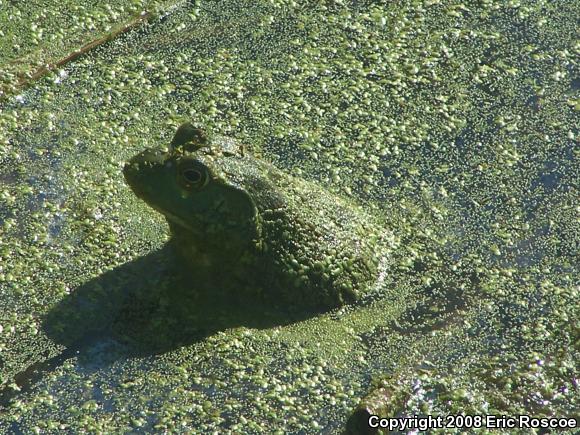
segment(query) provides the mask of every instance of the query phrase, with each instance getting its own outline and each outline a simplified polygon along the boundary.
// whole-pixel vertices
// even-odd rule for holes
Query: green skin
[[[386,258],[394,243],[389,234],[374,217],[361,210],[360,206],[329,193],[315,184],[290,176],[270,164],[250,155],[232,141],[222,138],[209,141],[203,131],[186,122],[178,129],[168,151],[147,150],[133,157],[124,168],[125,178],[136,195],[167,218],[183,271],[194,291],[218,295],[234,302],[263,302],[277,306],[321,311],[353,302],[373,289],[382,275]]]

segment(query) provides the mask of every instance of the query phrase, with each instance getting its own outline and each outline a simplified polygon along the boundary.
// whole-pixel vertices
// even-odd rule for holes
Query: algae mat
[[[66,64],[0,105],[0,380],[2,387],[0,430],[7,432],[273,432],[340,433],[357,402],[375,387],[389,392],[389,415],[495,414],[567,417],[578,409],[578,146],[578,2],[511,1],[271,2],[198,1],[176,4],[147,23]],[[351,197],[383,217],[400,244],[390,270],[374,297],[357,305],[303,320],[261,322],[259,313],[232,317],[228,312],[166,316],[151,314],[150,301],[162,296],[172,284],[172,256],[164,246],[169,234],[162,218],[132,196],[120,173],[125,161],[146,147],[166,145],[183,119],[193,119],[213,133],[232,136],[284,170]]]

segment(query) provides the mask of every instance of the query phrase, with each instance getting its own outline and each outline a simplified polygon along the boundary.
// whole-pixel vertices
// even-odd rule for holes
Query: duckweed
[[[578,106],[576,21],[578,2],[487,1],[315,2],[229,0],[189,2],[119,2],[98,7],[77,2],[71,14],[64,15],[60,6],[27,12],[17,1],[1,4],[0,219],[0,397],[14,385],[14,376],[35,362],[50,360],[94,329],[109,327],[113,333],[50,368],[30,386],[0,404],[0,431],[60,432],[177,431],[302,432],[340,431],[359,402],[379,388],[392,397],[384,411],[393,414],[442,413],[572,415],[579,406],[576,380],[578,297],[577,115]],[[352,198],[383,217],[400,246],[376,296],[363,303],[289,324],[260,328],[234,324],[159,351],[142,337],[149,331],[161,331],[170,337],[187,328],[188,321],[176,325],[162,318],[147,324],[147,297],[157,297],[173,285],[162,272],[168,259],[163,247],[169,235],[164,221],[134,197],[122,180],[121,164],[144,148],[166,146],[182,119],[193,119],[214,133],[234,137],[252,153],[337,194]],[[147,22],[21,88],[19,73],[33,72],[44,63],[65,57],[86,43],[123,24],[146,8],[157,13]],[[126,294],[146,308],[132,310],[118,301]],[[82,303],[68,312],[64,307],[77,296]]]

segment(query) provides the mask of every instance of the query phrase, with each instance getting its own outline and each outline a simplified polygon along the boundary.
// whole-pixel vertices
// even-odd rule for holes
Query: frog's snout
[[[162,164],[165,160],[167,156],[166,152],[159,150],[151,149],[147,149],[142,152],[132,157],[129,161],[125,166],[126,167],[129,165],[135,165],[135,164],[139,166],[143,165],[147,166],[148,165]]]
[[[123,169],[124,174],[126,175],[132,171],[139,171],[146,168],[156,166],[164,163],[166,157],[166,153],[158,150],[146,149],[146,150],[136,155],[129,160],[125,165]]]
[[[155,168],[158,168],[164,164],[168,153],[162,151],[150,149],[146,149],[129,160],[124,166],[123,171],[124,176],[128,184],[134,189],[144,182],[143,178],[147,178]]]

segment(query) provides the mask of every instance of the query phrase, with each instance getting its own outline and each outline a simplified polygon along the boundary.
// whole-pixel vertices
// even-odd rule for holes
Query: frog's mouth
[[[133,162],[131,162],[124,167],[124,175],[127,182],[134,194],[152,208],[166,217],[167,220],[176,225],[193,234],[200,235],[203,233],[202,229],[204,226],[202,222],[195,216],[188,216],[187,220],[177,215],[170,212],[165,208],[159,205],[159,201],[155,200],[155,192],[147,188],[147,184],[142,181],[142,175],[132,166]]]
[[[164,216],[171,223],[177,225],[187,231],[193,234],[198,235],[202,235],[203,233],[202,229],[203,225],[201,221],[194,216],[189,216],[187,221],[184,219],[164,209],[153,203],[148,201],[142,196],[140,196],[149,206]]]
[[[178,216],[161,209],[157,207],[152,207],[161,213],[165,216],[168,221],[181,227],[189,232],[193,234],[200,235],[202,234],[201,228],[201,223],[194,217],[190,217],[189,220],[200,224],[199,226],[193,226]]]

